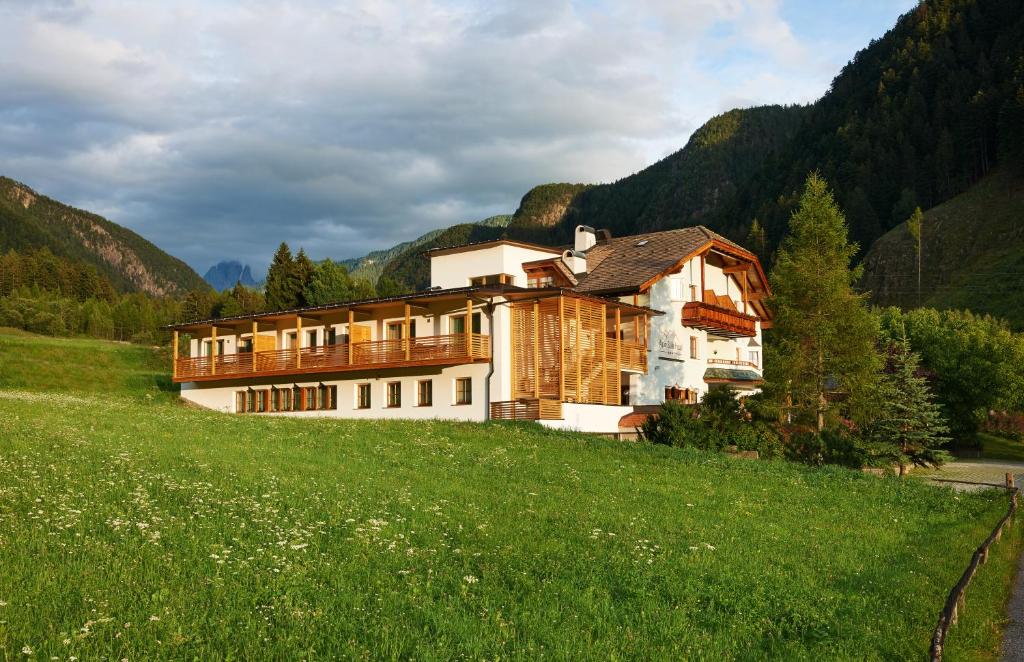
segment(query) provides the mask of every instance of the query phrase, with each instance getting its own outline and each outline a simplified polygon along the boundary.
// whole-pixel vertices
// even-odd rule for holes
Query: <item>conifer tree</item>
[[[267,309],[272,310],[282,310],[298,307],[300,293],[295,275],[295,261],[286,242],[282,242],[274,255],[265,283],[265,294]]]
[[[917,262],[917,305],[921,306],[921,287],[922,265],[922,237],[924,221],[924,217],[920,207],[916,207],[913,213],[907,221],[907,226],[908,230],[915,241],[915,247]]]
[[[293,265],[293,270],[294,286],[296,289],[295,295],[298,306],[305,306],[310,304],[306,299],[306,292],[316,270],[316,266],[305,253],[304,249],[300,248]]]
[[[815,172],[808,177],[798,208],[790,219],[790,233],[780,246],[770,280],[773,292],[771,305],[775,312],[773,342],[777,350],[770,355],[776,357],[766,367],[767,379],[785,387],[795,413],[814,421],[819,432],[825,429],[831,391],[838,391],[854,397],[869,390],[877,378],[877,324],[866,305],[865,296],[854,292],[853,285],[860,279],[861,269],[849,266],[859,247],[848,241],[846,222],[824,180]]]
[[[917,374],[920,359],[917,354],[911,351],[908,339],[903,335],[890,342],[887,351],[887,366],[880,381],[878,395],[879,415],[867,428],[866,435],[876,446],[889,449],[888,455],[897,461],[901,467],[907,463],[922,466],[937,466],[946,460],[948,456],[942,448],[948,441],[948,427],[925,379]]]

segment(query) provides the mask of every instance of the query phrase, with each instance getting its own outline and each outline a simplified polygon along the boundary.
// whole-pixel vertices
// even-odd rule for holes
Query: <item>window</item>
[[[432,380],[423,380],[418,382],[417,389],[417,405],[421,407],[427,407],[432,406]]]
[[[337,344],[337,330],[332,327],[326,330],[325,345],[333,345]]]
[[[212,356],[213,344],[212,340],[205,340],[202,345],[201,356]],[[225,341],[222,339],[217,339],[217,356],[224,356]]]
[[[337,386],[322,385],[311,387],[295,387],[279,389],[275,388],[254,390],[250,389],[236,392],[236,412],[241,413],[256,413],[325,410],[337,410]]]
[[[698,348],[698,338],[695,336],[690,336],[690,359],[699,359]]]
[[[549,274],[531,274],[528,279],[528,288],[541,288],[554,286],[555,282],[553,276]]]
[[[400,321],[398,322],[391,322],[387,323],[386,332],[386,339],[391,340],[399,340],[403,338],[402,331],[403,331],[404,321]],[[409,338],[416,338],[416,320],[410,320],[409,333]]]
[[[465,314],[460,315],[454,315],[450,316],[449,329],[450,333],[455,334],[466,333],[465,324]],[[472,333],[481,333],[481,314],[475,311],[472,318]]]
[[[513,276],[508,274],[494,274],[490,275],[474,277],[470,279],[470,286],[478,286],[504,284],[513,284]]]
[[[694,302],[698,301],[697,290],[697,285],[690,285],[690,301]]]
[[[756,367],[759,367],[760,363],[759,362],[759,351],[749,351],[748,357],[750,362]]]
[[[455,405],[467,405],[472,403],[472,379],[467,377],[465,378],[458,378],[455,382]]]
[[[684,300],[684,283],[682,278],[678,276],[672,276],[670,278],[671,300],[678,301]]]
[[[396,408],[401,407],[401,382],[390,382],[386,384],[387,408]]]
[[[285,342],[286,346],[285,349],[295,349],[297,346],[297,332],[288,332],[285,337]]]
[[[357,396],[356,409],[369,409],[371,406],[371,385],[367,383],[357,385]]]
[[[250,337],[249,339],[243,339],[239,341],[238,353],[251,353],[253,350],[253,341]]]
[[[311,330],[307,332],[307,340],[306,347],[316,347],[318,343],[318,330]]]
[[[677,401],[686,404],[697,404],[697,394],[696,390],[674,386],[665,386],[665,401]]]

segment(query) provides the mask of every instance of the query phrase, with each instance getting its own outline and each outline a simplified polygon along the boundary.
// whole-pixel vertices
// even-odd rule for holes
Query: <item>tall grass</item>
[[[64,388],[0,381],[0,648],[8,657],[69,658],[305,658],[364,657],[469,658],[608,657],[727,659],[911,659],[923,657],[940,605],[973,550],[1005,509],[1005,498],[993,493],[962,494],[910,481],[615,442],[546,431],[532,425],[309,420],[229,416],[179,407],[158,394],[139,398],[127,375],[148,373],[137,355],[108,391]],[[23,362],[51,347],[29,340],[17,359],[0,343],[0,361]],[[970,652],[991,645],[992,635],[964,636]]]

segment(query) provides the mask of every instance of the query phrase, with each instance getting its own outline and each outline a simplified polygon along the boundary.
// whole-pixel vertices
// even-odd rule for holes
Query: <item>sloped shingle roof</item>
[[[597,244],[586,252],[588,273],[575,289],[582,292],[604,292],[637,288],[670,268],[685,257],[711,241],[716,240],[747,252],[740,246],[720,235],[702,226],[613,238],[605,243]]]

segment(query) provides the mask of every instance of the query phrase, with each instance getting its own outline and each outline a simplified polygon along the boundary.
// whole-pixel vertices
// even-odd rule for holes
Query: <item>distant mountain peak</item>
[[[221,291],[229,289],[239,282],[244,286],[254,288],[260,286],[252,275],[250,266],[235,260],[224,260],[210,267],[203,277],[206,282],[217,291]]]

